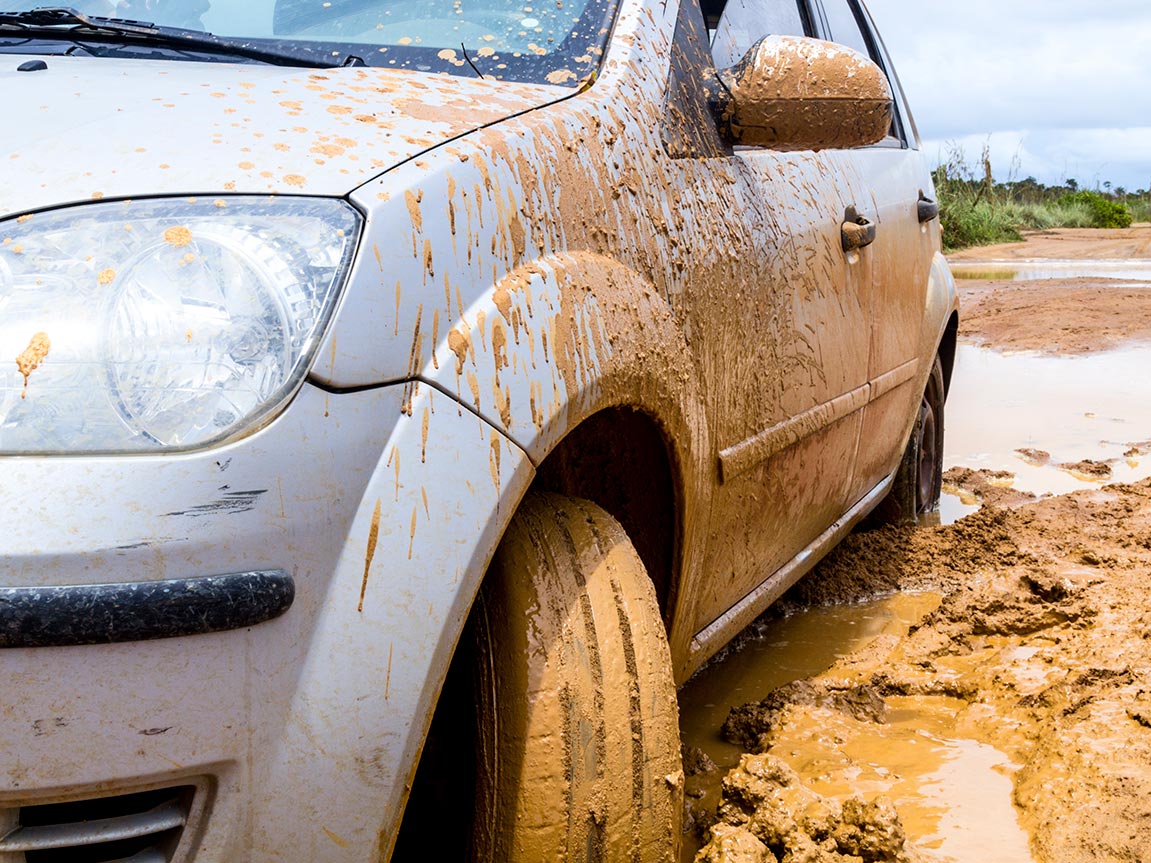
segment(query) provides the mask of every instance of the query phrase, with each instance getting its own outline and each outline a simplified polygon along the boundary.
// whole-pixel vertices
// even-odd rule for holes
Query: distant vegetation
[[[1020,230],[1068,227],[1123,228],[1135,221],[1151,221],[1151,191],[1141,189],[1133,193],[1107,182],[1094,190],[1083,189],[1075,179],[1069,179],[1060,185],[1047,186],[1030,177],[1020,180],[994,181],[988,149],[984,149],[977,169],[967,164],[962,150],[955,148],[948,155],[947,162],[935,168],[934,177],[939,203],[945,251],[1022,239]]]

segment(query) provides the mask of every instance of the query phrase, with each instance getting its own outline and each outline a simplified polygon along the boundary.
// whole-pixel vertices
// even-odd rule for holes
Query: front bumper
[[[24,807],[170,787],[197,797],[178,845],[168,833],[161,860],[220,861],[376,860],[388,853],[435,698],[482,572],[533,469],[524,454],[482,420],[433,388],[394,386],[333,395],[307,384],[283,415],[258,433],[222,448],[169,456],[5,459],[0,528],[0,606],[4,596],[135,596],[160,582],[204,587],[203,577],[272,574],[257,598],[269,598],[290,581],[295,599],[278,595],[273,613],[246,618],[226,610],[213,626],[164,632],[161,619],[142,640],[122,626],[114,639],[90,615],[72,614],[79,635],[66,647],[55,627],[17,627],[25,636],[4,641],[0,618],[0,837],[13,828]]]

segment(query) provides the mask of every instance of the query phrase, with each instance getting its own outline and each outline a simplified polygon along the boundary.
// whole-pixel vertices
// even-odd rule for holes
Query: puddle
[[[941,495],[938,513],[940,525],[946,525],[951,524],[963,517],[979,510],[980,506],[979,502],[970,502],[960,495],[954,494],[944,489]]]
[[[1049,357],[1023,353],[1007,354],[963,344],[958,348],[954,378],[947,402],[944,468],[959,465],[974,469],[1005,470],[1015,474],[1014,488],[1041,496],[1099,487],[1108,482],[1131,482],[1151,476],[1151,454],[1127,456],[1133,444],[1146,442],[1151,434],[1151,347],[1140,347],[1076,357]],[[1072,464],[1086,459],[1110,464],[1111,477],[1091,477],[1057,467],[1061,464]],[[971,502],[945,494],[941,515],[944,524],[971,511]],[[1016,450],[1027,448],[1041,450],[1051,454],[1047,465],[1025,460]]]
[[[1008,863],[1031,860],[1012,851],[1027,848],[1027,839],[1014,820],[1008,760],[1000,752],[970,740],[950,738],[961,702],[950,699],[889,698],[890,723],[875,725],[872,739],[856,734],[848,745],[851,769],[836,773],[828,755],[795,740],[772,750],[802,773],[814,792],[846,799],[856,792],[870,798],[882,792],[893,799],[910,837],[944,860],[994,859]],[[763,634],[709,667],[680,690],[681,735],[685,745],[702,749],[720,769],[689,780],[689,787],[704,791],[696,806],[713,812],[719,801],[719,784],[726,772],[737,765],[743,748],[723,741],[719,731],[731,708],[760,698],[782,685],[823,672],[837,660],[884,634],[900,636],[940,603],[939,595],[903,593],[865,604],[815,609],[773,622]],[[689,863],[698,849],[693,837],[686,836],[681,861]],[[990,841],[996,853],[974,852],[984,841]],[[825,736],[822,726],[809,729],[815,742]]]
[[[995,860],[999,863],[1032,863],[1028,837],[1019,823],[1012,799],[1012,774],[1018,767],[1005,755],[990,745],[956,736],[956,727],[968,705],[959,699],[936,697],[887,697],[888,721],[884,723],[857,722],[831,710],[812,711],[819,723],[800,728],[791,726],[778,737],[772,751],[805,777],[805,785],[817,794],[842,801],[858,794],[869,800],[882,794],[892,801],[909,838],[931,863]]]
[[[1102,278],[1133,281],[1151,281],[1151,260],[1132,259],[1128,260],[1071,260],[1038,259],[1032,260],[961,262],[948,262],[955,277],[962,280],[1012,280],[1016,281],[1079,278]]]

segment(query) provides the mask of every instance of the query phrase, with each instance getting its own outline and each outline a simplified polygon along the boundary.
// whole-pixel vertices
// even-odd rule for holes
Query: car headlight
[[[0,453],[121,452],[190,449],[226,440],[259,426],[286,402],[303,380],[352,262],[361,223],[358,213],[347,203],[326,199],[229,197],[96,203],[0,221]]]

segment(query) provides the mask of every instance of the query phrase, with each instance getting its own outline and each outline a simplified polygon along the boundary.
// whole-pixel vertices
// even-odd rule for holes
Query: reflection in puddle
[[[1151,281],[1151,260],[1056,260],[1033,260],[962,262],[950,262],[950,267],[955,277],[962,280],[1012,280],[1016,281],[1076,278],[1103,278],[1120,280]]]
[[[941,494],[939,512],[939,523],[943,525],[951,524],[963,517],[977,511],[980,507],[979,502],[972,502],[959,495],[944,490]]]
[[[969,740],[949,740],[949,759],[919,788],[923,800],[941,812],[936,833],[925,837],[920,846],[935,850],[940,858],[964,863],[976,860],[994,860],[1003,863],[1030,863],[1032,859],[1027,835],[1019,824],[1012,800],[1013,787],[1010,775],[1016,768],[1003,753],[985,744]]]
[[[1027,837],[1016,820],[1010,775],[1016,767],[997,749],[963,737],[956,728],[967,703],[951,697],[887,697],[888,721],[884,723],[859,722],[833,710],[812,709],[819,720],[800,727],[790,723],[770,750],[804,776],[805,785],[818,794],[843,800],[858,794],[869,800],[882,793],[893,801],[910,840],[936,861],[996,860],[1005,863],[1031,863]],[[716,772],[690,779],[688,789],[704,793],[697,806],[712,812],[719,801],[719,784],[726,772],[738,764],[742,749],[723,740],[718,732],[730,708],[763,698],[768,692],[790,682],[822,673],[837,660],[883,635],[899,637],[940,604],[938,594],[901,594],[859,605],[815,609],[770,623],[765,632],[691,680],[679,693],[682,738],[685,745],[702,749],[719,766]],[[681,861],[691,861],[698,846],[686,836]]]
[[[1015,474],[1014,488],[1039,495],[1059,494],[1085,488],[1096,488],[1105,482],[1131,482],[1151,476],[1151,454],[1131,455],[1132,444],[1147,443],[1151,430],[1151,348],[1141,347],[1077,357],[1050,357],[1027,354],[1005,354],[963,344],[958,349],[954,376],[947,404],[944,466],[1007,471]],[[1057,465],[1078,463],[1084,459],[1108,463],[1112,475],[1093,478],[1077,471],[1060,469]],[[960,499],[947,494],[944,501],[943,522],[950,523],[949,515],[964,515]],[[1017,450],[1030,448],[1050,453],[1049,463],[1026,460]]]

